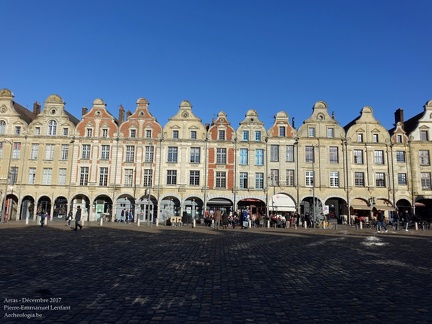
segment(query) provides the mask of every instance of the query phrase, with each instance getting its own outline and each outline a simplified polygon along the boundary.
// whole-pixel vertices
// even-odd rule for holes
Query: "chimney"
[[[395,114],[395,124],[396,126],[398,122],[401,122],[403,126],[404,122],[404,115],[403,110],[404,109],[400,108],[396,110],[394,114]]]
[[[88,113],[88,109],[85,107],[83,107],[82,110],[82,116],[86,115]]]
[[[130,110],[129,109],[126,113],[126,118],[129,118],[132,114]]]
[[[33,106],[33,112],[35,115],[39,115],[40,113],[41,105],[36,101]]]
[[[295,119],[296,118],[292,117],[292,127],[295,128]]]
[[[124,121],[124,117],[125,111],[124,113],[124,108],[121,104],[119,110],[119,121],[121,125]]]

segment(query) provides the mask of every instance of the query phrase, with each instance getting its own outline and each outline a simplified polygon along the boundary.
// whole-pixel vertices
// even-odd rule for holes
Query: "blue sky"
[[[18,103],[31,109],[34,101],[44,102],[50,94],[59,94],[66,103],[66,109],[80,119],[82,106],[91,107],[95,98],[102,98],[107,104],[107,109],[117,118],[120,104],[130,111],[135,111],[137,98],[144,97],[150,102],[150,111],[163,126],[177,112],[181,100],[189,100],[196,115],[206,124],[221,111],[226,112],[233,127],[237,128],[249,109],[255,109],[267,128],[273,124],[275,114],[282,110],[294,117],[296,129],[309,117],[315,101],[324,100],[342,127],[358,116],[363,106],[371,106],[377,119],[387,128],[393,127],[395,109],[403,107],[406,119],[422,111],[425,103],[432,98],[432,1],[426,0],[300,0],[296,1],[218,0],[97,1],[85,0],[0,0],[1,57],[0,87],[12,90]]]

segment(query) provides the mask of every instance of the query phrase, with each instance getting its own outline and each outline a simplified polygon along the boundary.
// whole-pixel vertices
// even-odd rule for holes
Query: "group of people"
[[[119,222],[132,223],[134,222],[134,217],[132,209],[126,210],[128,209],[122,209],[121,214],[120,212],[120,217],[115,219],[115,222]]]

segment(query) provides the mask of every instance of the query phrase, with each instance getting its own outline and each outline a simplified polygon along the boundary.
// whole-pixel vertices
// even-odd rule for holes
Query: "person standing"
[[[79,223],[81,219],[81,207],[79,206],[77,206],[77,210],[75,216],[75,226],[74,231],[77,231],[78,226],[79,227],[81,231],[82,228],[82,224],[81,226]]]
[[[380,210],[378,211],[377,220],[377,232],[380,233],[381,226],[383,229],[384,227],[385,232],[388,232],[388,230],[385,225],[384,222],[385,218],[384,216],[384,212]]]
[[[70,227],[72,219],[73,219],[73,213],[71,209],[68,214],[67,223],[66,225]]]
[[[220,209],[217,209],[214,213],[214,229],[218,230],[219,229],[219,225],[221,221],[221,213]]]
[[[227,229],[228,225],[228,214],[226,210],[225,210],[223,214],[222,215],[222,223],[223,229]]]

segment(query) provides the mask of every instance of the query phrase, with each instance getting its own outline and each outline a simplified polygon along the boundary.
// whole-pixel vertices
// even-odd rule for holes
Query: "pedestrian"
[[[242,229],[247,229],[249,226],[249,215],[247,209],[244,209],[242,213]]]
[[[408,211],[409,210],[405,210],[405,212],[403,216],[403,218],[405,225],[405,231],[408,231],[408,227],[410,222],[410,215]]]
[[[218,230],[219,228],[219,224],[221,220],[221,212],[218,208],[214,213],[213,215],[214,217],[214,229]]]
[[[78,226],[79,227],[81,231],[82,228],[82,225],[80,224],[81,216],[81,207],[79,206],[77,206],[77,210],[75,216],[75,226],[74,231],[77,231]]]
[[[42,212],[40,214],[41,221],[40,219],[40,223],[41,225],[39,226],[43,227],[44,226],[45,218],[46,214]]]
[[[134,217],[132,209],[130,209],[129,212],[129,221],[133,223],[134,221]]]
[[[225,210],[222,216],[222,221],[223,229],[227,229],[228,225],[228,214],[226,210]]]
[[[123,222],[123,221],[125,214],[125,209],[122,209],[120,217],[120,220],[118,221],[122,222]]]
[[[377,221],[377,232],[380,233],[381,227],[384,228],[385,232],[388,232],[387,226],[386,228],[384,221],[385,219],[384,215],[384,212],[380,210],[378,210]]]
[[[71,209],[68,214],[67,221],[66,227],[67,226],[69,226],[70,227],[72,219],[73,219],[73,213]]]

